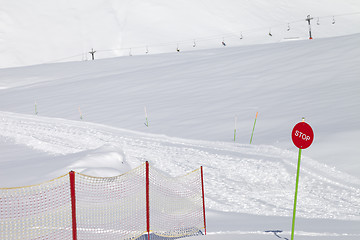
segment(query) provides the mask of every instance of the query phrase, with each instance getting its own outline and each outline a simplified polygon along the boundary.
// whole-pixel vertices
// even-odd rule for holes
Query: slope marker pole
[[[83,118],[80,108],[79,106],[78,109],[80,116],[81,121]]]
[[[38,115],[37,106],[37,102],[35,100],[35,115]]]
[[[145,126],[149,127],[148,118],[146,106],[144,107],[145,115],[146,120],[145,118],[146,122],[144,123],[145,125]]]
[[[252,134],[251,133],[250,145],[252,143],[253,135],[256,123],[258,115],[258,111],[256,114],[256,115],[253,127]]]

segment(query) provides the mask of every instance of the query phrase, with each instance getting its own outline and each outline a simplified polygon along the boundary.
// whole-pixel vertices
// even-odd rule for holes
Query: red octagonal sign
[[[312,143],[313,142],[314,134],[312,129],[310,125],[304,122],[300,122],[294,126],[292,133],[292,140],[296,147],[297,147],[301,149],[305,149],[309,147]]]

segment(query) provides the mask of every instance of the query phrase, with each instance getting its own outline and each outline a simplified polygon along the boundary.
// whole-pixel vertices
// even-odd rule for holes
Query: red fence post
[[[74,171],[70,171],[69,173],[70,181],[71,203],[72,213],[72,226],[73,240],[77,240],[77,234],[76,217],[76,207],[75,190],[75,173]]]
[[[205,236],[206,234],[206,224],[205,209],[205,204],[204,189],[203,174],[203,168],[201,165],[201,176],[202,192],[203,208],[203,214],[204,222]]]
[[[146,212],[147,224],[148,240],[150,240],[150,212],[149,195],[149,164],[147,160],[146,163]]]

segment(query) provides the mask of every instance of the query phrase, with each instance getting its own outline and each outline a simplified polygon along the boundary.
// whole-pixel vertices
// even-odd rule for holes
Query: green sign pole
[[[299,181],[300,167],[301,155],[302,149],[305,149],[309,147],[312,143],[314,138],[314,134],[312,129],[310,125],[306,123],[304,117],[301,122],[295,125],[292,132],[292,140],[295,146],[299,148],[298,162],[297,169],[296,183],[295,192],[294,203],[293,214],[292,227],[291,236],[291,240],[294,240],[294,232],[295,224],[296,208],[297,201],[298,187]]]
[[[292,225],[291,240],[295,239],[294,238],[295,219],[296,213],[297,196],[298,190],[299,177],[300,171],[300,167],[301,155],[302,149],[299,148],[299,154],[298,159],[297,172],[296,183],[295,194],[294,201],[293,216]]]

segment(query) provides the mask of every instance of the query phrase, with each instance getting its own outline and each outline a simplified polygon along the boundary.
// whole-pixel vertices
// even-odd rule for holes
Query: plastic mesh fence
[[[76,225],[77,239],[81,240],[104,239],[108,240],[113,239],[148,239],[147,230],[148,212],[150,217],[150,239],[174,239],[194,235],[202,234],[204,226],[201,177],[200,168],[184,176],[174,178],[165,175],[153,167],[149,167],[148,183],[149,195],[147,195],[147,184],[146,163],[120,176],[103,178],[84,175],[79,173],[75,173]],[[70,184],[70,179],[68,174],[38,185],[15,188],[0,188],[0,239],[24,239],[28,240],[43,239],[73,239],[72,210]]]
[[[145,167],[143,165],[125,174],[116,177],[102,178],[92,177],[80,174],[76,174],[75,186],[76,196],[76,209],[77,231],[78,239],[84,239],[88,240],[95,239],[134,239],[146,232],[146,198]]]
[[[14,188],[0,189],[0,239],[8,240],[13,239],[22,239],[26,240],[41,239],[72,239],[71,203],[70,198],[69,176],[65,175],[51,181],[37,185],[19,188]]]
[[[174,178],[166,176],[154,168],[150,167],[149,175],[150,185],[150,228],[153,235],[169,238],[175,238],[202,234],[204,227],[203,211],[202,192],[200,169],[194,171],[184,176]]]

